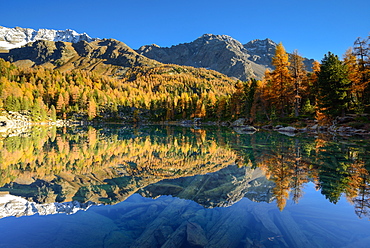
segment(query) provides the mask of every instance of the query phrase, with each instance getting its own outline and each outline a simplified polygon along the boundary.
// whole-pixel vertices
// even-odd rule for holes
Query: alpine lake
[[[204,247],[311,247],[370,247],[370,145],[369,138],[357,136],[345,137],[320,134],[298,134],[291,136],[275,132],[260,131],[253,133],[245,133],[225,127],[168,126],[152,125],[138,127],[117,125],[34,128],[29,132],[17,135],[6,135],[0,139],[0,247]]]

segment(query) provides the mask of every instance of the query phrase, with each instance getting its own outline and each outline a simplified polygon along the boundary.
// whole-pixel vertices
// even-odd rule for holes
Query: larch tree
[[[65,101],[64,97],[62,93],[60,93],[58,97],[58,99],[56,105],[56,110],[60,113],[65,111]]]
[[[354,105],[357,110],[361,109],[361,101],[364,90],[362,82],[362,77],[359,69],[359,65],[357,62],[357,58],[355,54],[353,52],[352,48],[349,48],[344,55],[344,63],[347,67],[348,69],[348,78],[351,82],[352,87],[351,88],[351,101],[352,105]]]
[[[276,48],[275,56],[272,59],[272,65],[276,68],[270,73],[271,81],[271,86],[274,90],[272,98],[273,102],[277,108],[277,112],[279,110],[281,118],[285,116],[289,110],[289,104],[292,100],[293,96],[294,96],[292,88],[292,81],[291,76],[289,70],[290,63],[289,61],[289,57],[282,44],[283,43],[279,43]]]
[[[95,100],[94,97],[90,97],[88,101],[88,110],[87,115],[88,113],[88,119],[91,120],[95,118],[97,114],[97,105]]]
[[[364,105],[370,105],[370,43],[369,45],[370,38],[364,39],[359,38],[354,42],[354,46],[353,50],[354,54],[357,58],[358,67],[360,75],[360,84],[359,82],[360,87],[364,89],[364,92],[361,100]]]

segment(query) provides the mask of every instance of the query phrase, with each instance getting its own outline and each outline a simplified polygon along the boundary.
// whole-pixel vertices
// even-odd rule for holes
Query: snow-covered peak
[[[35,214],[44,215],[48,215],[61,213],[68,214],[73,214],[81,210],[87,210],[90,206],[95,204],[90,202],[86,203],[80,203],[76,201],[71,202],[59,203],[54,203],[40,204],[33,202],[27,201],[27,200],[17,196],[2,193],[0,196],[0,219],[6,217],[15,216],[15,217],[35,215]]]
[[[85,33],[80,34],[75,31],[70,29],[62,30],[42,29],[36,30],[28,28],[19,28],[21,27],[9,28],[0,26],[0,50],[8,50],[20,47],[30,42],[33,42],[38,40],[59,41],[70,42],[74,43],[78,42],[82,40],[89,42],[96,40],[95,38],[92,38]]]

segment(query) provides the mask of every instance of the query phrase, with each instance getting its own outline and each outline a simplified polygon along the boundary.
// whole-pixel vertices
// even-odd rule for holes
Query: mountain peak
[[[241,46],[242,48],[242,44],[238,41],[230,36],[226,35],[225,35],[206,34],[203,35],[194,41],[195,43],[200,42],[208,44],[210,42],[222,42],[235,45],[237,46]]]
[[[206,39],[211,39],[209,40],[213,39],[226,40],[234,39],[230,36],[226,35],[222,35],[208,34],[204,34],[199,38]]]
[[[275,51],[277,44],[273,41],[267,38],[263,40],[257,39],[253,40],[243,45],[249,51],[259,50],[258,51],[268,52]]]
[[[14,48],[18,48],[30,42],[33,42],[38,40],[59,41],[76,43],[82,40],[90,42],[98,39],[92,38],[85,33],[80,34],[75,31],[71,29],[62,30],[44,29],[35,30],[30,28],[20,28],[22,27],[9,28],[0,26],[0,50],[9,50]]]

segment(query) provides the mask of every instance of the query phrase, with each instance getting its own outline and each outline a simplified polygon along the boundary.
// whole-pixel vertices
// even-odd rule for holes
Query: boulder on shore
[[[231,123],[231,126],[234,127],[239,127],[244,126],[244,124],[246,121],[246,119],[244,118],[240,118]]]

